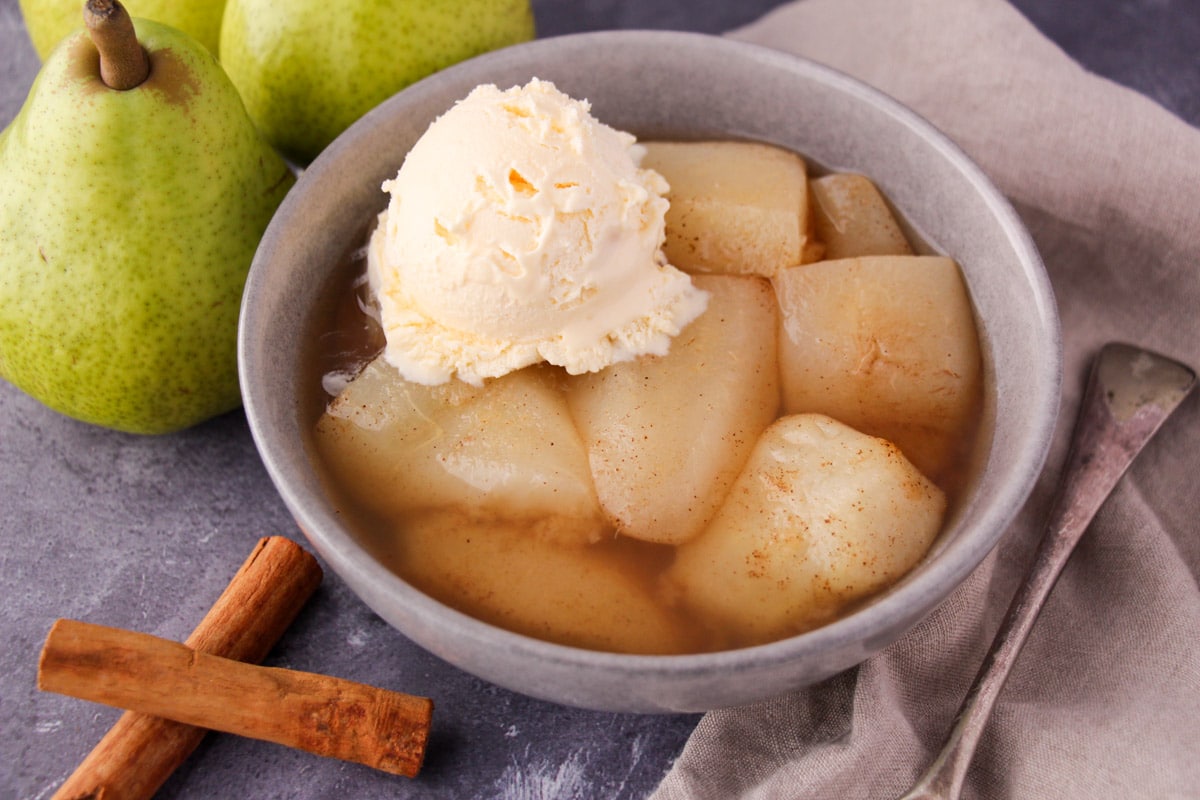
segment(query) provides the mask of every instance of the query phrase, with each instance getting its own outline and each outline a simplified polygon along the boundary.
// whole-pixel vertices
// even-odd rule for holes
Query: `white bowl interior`
[[[413,85],[364,117],[324,152],[301,177],[266,232],[247,282],[239,339],[239,357],[245,406],[256,443],[281,496],[316,550],[370,607],[411,639],[451,663],[507,688],[560,703],[613,711],[694,711],[751,702],[823,679],[869,657],[903,634],[949,594],[990,551],[1028,495],[1042,466],[1054,425],[1060,389],[1061,345],[1055,302],[1038,254],[1012,208],[976,166],[950,141],[911,111],[857,81],[817,64],[747,44],[696,34],[656,32],[604,32],[541,40],[479,57]],[[769,142],[795,150],[825,167],[857,170],[872,177],[914,227],[962,266],[981,325],[985,360],[987,429],[970,489],[929,557],[899,584],[859,611],[822,629],[772,644],[726,652],[680,656],[632,656],[582,650],[531,639],[478,622],[420,593],[374,560],[340,520],[317,475],[308,443],[311,418],[303,403],[304,350],[328,276],[387,201],[379,183],[394,175],[407,151],[433,119],[479,84],[521,85],[534,76],[551,81],[568,94],[589,100],[598,119],[644,138],[742,138]]]

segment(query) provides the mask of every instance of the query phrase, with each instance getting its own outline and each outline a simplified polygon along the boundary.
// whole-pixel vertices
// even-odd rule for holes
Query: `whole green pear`
[[[242,95],[249,113],[269,140],[288,157],[299,163],[308,163],[338,135],[362,115],[404,87],[436,71],[476,55],[533,38],[535,31],[529,0],[345,0],[336,4],[319,0],[227,0],[219,53],[223,66]]]
[[[77,419],[129,432],[158,433],[182,429],[240,405],[236,365],[236,330],[242,290],[252,257],[267,223],[294,180],[284,161],[256,132],[235,89],[208,50],[183,33],[152,21],[136,20],[137,36],[149,58],[149,78],[129,91],[113,90],[101,78],[98,50],[86,30],[69,37],[46,60],[21,111],[0,137],[0,376],[52,408]]]
[[[225,0],[130,0],[124,4],[131,16],[151,19],[182,30],[203,44],[215,55],[218,51],[218,45]],[[61,40],[82,26],[81,15],[82,0],[20,0],[20,6],[31,41],[39,57],[44,60]]]

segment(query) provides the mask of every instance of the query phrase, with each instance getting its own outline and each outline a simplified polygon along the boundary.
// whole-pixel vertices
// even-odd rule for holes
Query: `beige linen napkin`
[[[1066,374],[1056,442],[1034,496],[993,554],[948,601],[908,635],[872,660],[814,687],[750,707],[707,713],[654,797],[658,800],[721,798],[891,798],[903,793],[939,748],[960,702],[1032,553],[1066,448],[1087,366],[1099,345],[1110,339],[1132,340],[1200,367],[1200,133],[1142,96],[1085,72],[1002,0],[800,0],[735,33],[735,37],[803,55],[854,75],[908,104],[957,141],[1014,203],[1039,245],[1058,298],[1064,329]],[[1200,397],[1194,394],[1139,459],[1094,522],[1052,594],[1003,693],[978,751],[963,795],[967,798],[1200,798]]]

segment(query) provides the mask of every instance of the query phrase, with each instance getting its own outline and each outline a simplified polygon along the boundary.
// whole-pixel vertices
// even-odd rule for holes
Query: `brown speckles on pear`
[[[200,91],[199,81],[193,70],[170,49],[166,48],[150,53],[151,72],[143,87],[160,93],[167,103],[189,109],[193,99]]]
[[[148,71],[144,79],[134,88],[156,92],[169,104],[188,108],[200,89],[199,80],[192,68],[169,47],[143,50],[148,64]],[[101,74],[101,53],[88,34],[80,33],[66,44],[70,49],[69,64],[67,72],[68,81],[73,84],[81,84],[87,94],[121,90],[107,86]]]

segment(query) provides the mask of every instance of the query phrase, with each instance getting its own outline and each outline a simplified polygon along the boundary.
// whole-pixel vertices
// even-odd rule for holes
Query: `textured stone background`
[[[62,418],[0,382],[0,800],[47,797],[117,716],[117,711],[35,691],[36,656],[50,624],[57,617],[77,618],[182,639],[200,618],[260,536],[280,533],[300,539],[260,464],[243,417],[236,412],[175,436],[147,439],[102,431]],[[690,732],[696,717],[615,715],[568,709],[518,696],[459,672],[418,649],[368,611],[334,575],[327,575],[323,587],[268,660],[275,665],[322,672],[435,697],[439,706],[427,766],[418,782],[391,778],[367,769],[229,736],[211,736],[160,793],[165,798],[239,797],[272,798],[376,797],[453,798],[643,797],[656,784]],[[1200,121],[1200,4],[1195,0],[1019,0],[1015,3],[1034,23],[1089,69],[1137,89],[1196,125]],[[541,35],[605,28],[665,28],[718,32],[750,21],[779,2],[762,0],[534,0]],[[24,33],[16,0],[0,0],[0,126],[14,117],[38,68]]]

